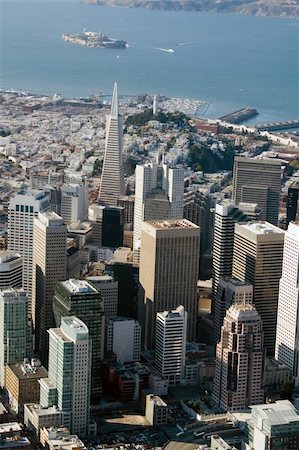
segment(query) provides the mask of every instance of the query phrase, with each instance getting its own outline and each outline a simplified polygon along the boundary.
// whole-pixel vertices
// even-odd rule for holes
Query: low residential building
[[[29,403],[24,405],[24,422],[27,427],[33,429],[37,436],[39,437],[40,429],[44,428],[53,427],[59,427],[63,424],[64,420],[64,413],[57,408],[57,406],[43,407],[37,404],[33,403]]]
[[[70,431],[65,427],[53,427],[47,428],[43,427],[40,432],[40,441],[43,446],[49,450],[85,450],[86,448],[82,441],[78,437],[78,436],[74,434],[70,434]]]

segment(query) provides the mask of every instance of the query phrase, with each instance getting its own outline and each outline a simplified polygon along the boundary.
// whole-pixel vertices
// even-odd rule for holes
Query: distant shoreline
[[[174,11],[206,12],[229,13],[252,16],[275,17],[289,19],[299,19],[299,3],[295,0],[287,0],[283,2],[279,0],[260,0],[252,1],[248,0],[238,1],[221,0],[216,3],[214,0],[126,0],[84,0],[84,2],[91,5],[112,6],[116,7],[141,8],[151,10]]]

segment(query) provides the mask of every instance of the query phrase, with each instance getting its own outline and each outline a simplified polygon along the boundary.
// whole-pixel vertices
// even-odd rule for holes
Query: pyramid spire
[[[113,117],[118,117],[118,95],[117,84],[115,81],[114,85],[113,94],[112,96],[111,109],[110,115]]]

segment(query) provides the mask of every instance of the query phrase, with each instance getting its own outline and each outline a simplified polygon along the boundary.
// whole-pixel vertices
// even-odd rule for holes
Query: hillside
[[[93,3],[105,5],[128,7],[140,7],[148,9],[173,10],[205,11],[238,13],[248,15],[271,16],[295,18],[295,17],[299,17],[299,2],[295,0],[213,0],[131,0],[84,0],[88,3]]]

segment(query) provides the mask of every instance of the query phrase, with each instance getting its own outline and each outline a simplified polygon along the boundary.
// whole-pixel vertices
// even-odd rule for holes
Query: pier
[[[238,124],[250,118],[254,117],[259,114],[257,110],[253,108],[242,108],[219,118],[219,120],[229,123],[234,124]]]
[[[299,127],[299,119],[294,119],[296,120],[283,121],[279,122],[275,122],[255,125],[256,130],[261,131],[275,131]]]

